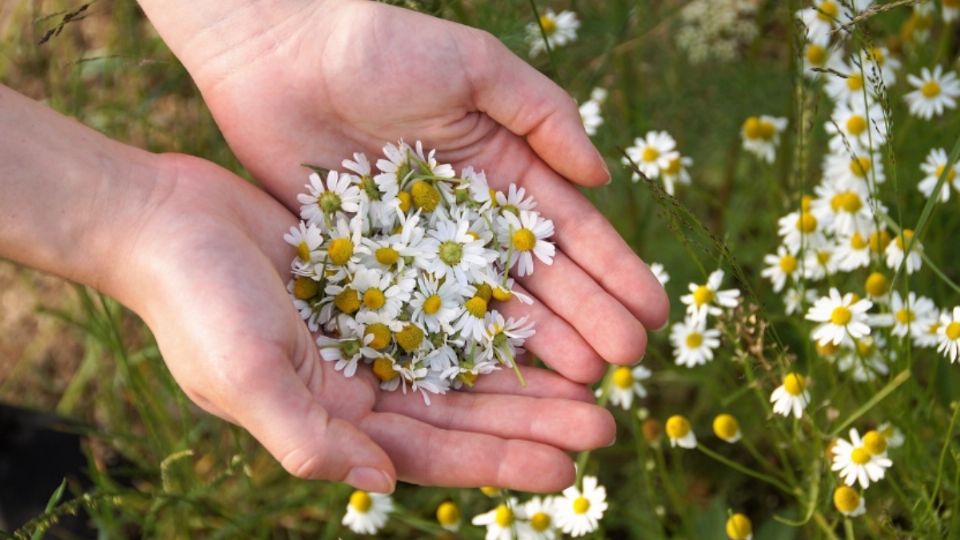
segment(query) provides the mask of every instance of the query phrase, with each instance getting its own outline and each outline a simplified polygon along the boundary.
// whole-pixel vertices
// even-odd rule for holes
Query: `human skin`
[[[298,218],[267,194],[220,167],[198,158],[176,154],[152,154],[114,141],[0,85],[0,231],[0,256],[100,289],[137,312],[153,332],[168,368],[187,395],[203,409],[246,428],[290,473],[306,478],[345,481],[361,489],[389,492],[398,478],[416,483],[455,486],[492,485],[528,491],[557,491],[572,483],[574,472],[568,453],[611,444],[616,430],[610,412],[593,404],[588,389],[547,370],[525,367],[526,388],[519,385],[510,371],[482,377],[472,391],[435,396],[428,408],[418,395],[381,391],[371,372],[347,379],[319,357],[313,338],[294,308],[284,286],[294,252],[280,238]]]

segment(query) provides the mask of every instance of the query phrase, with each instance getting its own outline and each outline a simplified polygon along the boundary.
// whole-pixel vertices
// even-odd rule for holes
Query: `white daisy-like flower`
[[[858,299],[854,293],[848,293],[842,296],[836,288],[831,288],[828,296],[819,298],[806,314],[806,319],[822,323],[812,332],[812,339],[823,345],[830,343],[837,345],[845,344],[852,345],[854,339],[859,339],[870,334],[871,330],[867,323],[867,312],[873,305],[871,301],[864,299]]]
[[[811,42],[822,45],[827,45],[835,27],[841,19],[842,4],[836,0],[821,0],[814,3],[812,7],[802,9],[796,14],[806,29],[806,39]]]
[[[304,321],[311,332],[317,332],[321,323],[320,319],[320,310],[314,309],[314,305],[319,303],[320,299],[320,282],[311,277],[301,276],[297,276],[288,282],[287,289],[300,316]]]
[[[933,148],[927,156],[924,162],[920,167],[925,176],[918,184],[918,188],[927,198],[932,197],[940,177],[943,174],[948,162],[948,156],[946,152],[943,148]],[[946,177],[941,189],[940,196],[941,201],[946,202],[950,199],[951,186],[960,192],[960,178],[958,178],[958,172],[960,172],[960,163],[955,163],[947,172]]]
[[[610,379],[609,392],[609,401],[611,405],[618,406],[625,410],[629,410],[632,406],[635,397],[640,398],[646,397],[647,393],[641,381],[648,379],[653,373],[644,366],[639,365],[632,368],[623,366],[616,367]],[[598,398],[602,393],[603,389],[598,387],[597,392]]]
[[[318,350],[324,360],[335,362],[335,370],[343,372],[344,376],[351,377],[355,374],[360,360],[365,358],[370,359],[378,357],[379,353],[370,346],[377,337],[372,333],[369,333],[338,339],[321,334],[316,339]]]
[[[939,346],[940,340],[941,320],[945,317],[951,317],[952,313],[948,310],[941,310],[936,313],[936,317],[923,327],[919,333],[914,336],[914,343],[917,347],[924,348],[935,348]]]
[[[409,178],[415,171],[411,162],[412,150],[408,144],[401,141],[396,145],[389,143],[385,144],[382,150],[386,159],[381,158],[377,160],[376,167],[381,172],[374,177],[378,193],[374,193],[369,188],[365,189],[370,199],[379,199],[380,197],[393,198],[397,197],[402,185],[406,185]]]
[[[838,152],[829,152],[825,157],[823,166],[824,178],[831,182],[835,182],[844,185],[863,184],[864,190],[869,192],[868,186],[872,183],[883,183],[885,179],[883,159],[879,153],[865,150],[859,150],[852,155],[846,151]]]
[[[788,122],[785,118],[763,115],[747,117],[741,128],[742,147],[768,163],[773,163],[776,155],[776,150],[779,145],[781,133],[786,129]]]
[[[868,65],[862,65],[859,59],[854,57],[846,61],[838,61],[833,68],[833,72],[827,74],[825,90],[834,102],[851,104],[859,101],[862,105],[865,100],[872,103],[875,99],[881,83],[877,73],[871,72]]]
[[[838,270],[839,260],[835,255],[835,246],[831,244],[826,244],[816,248],[810,248],[806,250],[803,265],[803,277],[812,281],[820,280],[835,274]]]
[[[952,312],[945,313],[941,315],[938,333],[939,341],[937,351],[949,359],[954,364],[960,356],[960,305],[953,308]]]
[[[576,40],[580,22],[576,14],[572,11],[566,10],[557,13],[548,8],[539,18],[538,22],[528,23],[526,27],[527,40],[530,45],[530,56],[534,57],[544,51],[565,45]]]
[[[411,320],[433,332],[443,331],[449,333],[454,333],[450,324],[460,315],[465,300],[469,294],[469,287],[455,280],[446,280],[441,283],[427,276],[423,276],[418,279],[418,287],[414,291],[410,305],[413,309]]]
[[[681,297],[681,302],[687,306],[687,314],[692,317],[704,317],[708,315],[720,315],[723,308],[735,308],[739,303],[740,293],[739,289],[719,290],[725,273],[721,270],[716,270],[710,274],[706,283],[702,284],[691,283],[688,287],[690,293]]]
[[[742,437],[742,435],[739,424],[735,417],[729,414],[724,413],[716,416],[712,425],[714,433],[717,437],[729,443],[734,443],[739,441]]]
[[[849,517],[856,517],[865,513],[865,502],[863,496],[852,488],[846,485],[841,485],[836,488],[833,495],[833,500],[835,508],[843,515]]]
[[[826,230],[841,236],[847,236],[857,232],[865,232],[874,228],[874,215],[869,201],[870,197],[866,183],[855,181],[834,181],[826,180],[815,188],[817,198],[813,201],[811,210]]]
[[[393,319],[399,315],[403,306],[409,299],[416,284],[415,273],[404,273],[396,275],[373,268],[360,267],[355,274],[351,286],[359,294],[361,302],[360,310],[356,317],[359,322],[368,323],[368,313]]]
[[[956,108],[956,99],[960,94],[960,84],[954,71],[945,72],[941,66],[937,64],[932,71],[927,67],[922,68],[920,76],[909,74],[907,77],[909,84],[916,89],[903,96],[912,115],[928,120],[936,116],[942,115],[945,110]]]
[[[850,441],[841,438],[836,441],[831,450],[834,455],[832,466],[832,471],[838,471],[845,484],[851,486],[857,483],[864,489],[868,488],[871,482],[877,482],[885,476],[885,470],[892,465],[892,461],[886,457],[885,440],[883,444],[883,451],[879,453],[873,453],[877,448],[868,447],[855,428],[849,431]]]
[[[837,268],[842,271],[849,272],[859,268],[869,266],[871,253],[869,242],[869,235],[865,235],[855,231],[852,235],[839,237],[834,252],[834,256],[837,261]]]
[[[866,152],[879,149],[886,141],[887,135],[887,127],[882,108],[878,103],[872,103],[865,105],[862,100],[849,103],[843,102],[838,104],[830,120],[825,125],[826,132],[830,137],[829,146],[833,152],[842,153],[846,152],[848,148],[858,152]]]
[[[782,384],[772,392],[770,400],[773,404],[773,412],[785,416],[789,416],[792,414],[798,419],[802,417],[803,411],[810,401],[809,393],[806,388],[807,384],[807,380],[801,375],[794,372],[790,372],[785,375],[782,380]]]
[[[323,237],[320,228],[313,224],[307,224],[301,221],[298,226],[292,227],[289,232],[283,235],[284,241],[293,246],[297,252],[297,256],[292,263],[292,268],[294,272],[302,275],[305,272],[310,274],[314,262],[316,262],[319,256],[319,250],[323,242]]]
[[[353,492],[349,500],[346,513],[341,523],[351,529],[355,534],[375,535],[387,522],[389,513],[393,511],[393,500],[389,495],[370,493],[358,490]]]
[[[584,128],[588,135],[593,136],[604,121],[600,111],[601,107],[605,101],[608,93],[605,89],[597,87],[592,90],[590,98],[579,106],[579,111]]]
[[[509,270],[515,263],[517,268],[517,274],[521,277],[532,274],[534,269],[533,258],[534,254],[541,262],[548,265],[552,264],[555,253],[555,245],[546,239],[554,235],[554,226],[552,221],[541,216],[537,212],[521,211],[519,217],[507,211],[501,214],[502,235],[500,240],[502,244],[510,246],[510,259],[505,265]]]
[[[510,367],[514,365],[517,357],[525,352],[522,346],[525,341],[535,333],[534,323],[525,316],[518,319],[510,318],[505,319],[498,311],[492,310],[486,314],[484,323],[485,334],[481,344],[485,350],[481,354],[481,358],[488,358]]]
[[[382,235],[376,238],[362,237],[361,242],[365,249],[363,261],[367,267],[376,268],[386,271],[403,271],[409,259],[422,260],[435,257],[436,253],[428,249],[424,244],[426,232],[420,225],[420,213],[415,213],[408,215],[398,212],[399,226],[399,231],[389,236]]]
[[[783,245],[787,247],[788,251],[794,254],[798,253],[801,248],[809,249],[827,245],[827,241],[824,232],[824,228],[817,218],[808,208],[792,212],[778,219],[778,233],[783,240]]]
[[[837,360],[837,368],[842,372],[850,372],[853,379],[858,382],[867,382],[875,380],[879,376],[884,376],[890,372],[881,350],[886,344],[881,335],[875,336],[868,336],[857,340],[853,348],[846,349],[843,354]]]
[[[675,363],[679,366],[693,367],[707,363],[714,358],[714,352],[720,345],[720,331],[716,329],[706,329],[707,317],[694,315],[687,318],[684,322],[673,324],[670,337],[674,348]]]
[[[901,65],[900,60],[891,55],[888,47],[878,46],[860,50],[860,60],[866,71],[873,73],[879,71],[880,77],[884,85],[888,88],[894,84],[896,80],[896,71],[900,69]]]
[[[449,275],[461,283],[467,284],[482,277],[482,270],[498,258],[497,252],[485,248],[483,241],[469,234],[470,222],[464,219],[454,222],[442,220],[435,224],[435,228],[430,230],[422,245],[424,250],[436,255],[428,259],[419,260],[415,262],[439,279]]]
[[[462,520],[462,516],[459,507],[452,501],[447,500],[443,502],[437,507],[436,514],[437,521],[443,529],[455,533],[459,530]]]
[[[798,274],[799,264],[797,257],[789,252],[785,246],[779,246],[776,254],[769,254],[764,257],[764,263],[768,266],[762,270],[761,276],[771,280],[774,292],[780,292],[784,287],[788,279],[796,279]]]
[[[678,447],[689,449],[697,448],[697,439],[688,420],[684,416],[678,415],[669,417],[665,425],[665,431],[672,447]]]
[[[786,290],[783,299],[785,306],[785,314],[790,315],[801,312],[805,306],[814,303],[817,298],[817,291],[814,289],[808,289],[804,290],[799,287],[794,287]]]
[[[894,291],[891,296],[889,322],[892,327],[891,334],[899,337],[918,336],[924,333],[931,323],[936,321],[938,311],[933,301],[929,298],[917,295],[913,291],[909,292],[905,300],[898,291]]]
[[[666,271],[664,266],[660,263],[652,263],[649,267],[651,272],[661,285],[666,285],[670,280],[670,276]]]
[[[913,5],[913,12],[904,25],[905,33],[905,39],[913,42],[917,44],[925,43],[930,37],[930,30],[934,23],[935,6],[933,2],[928,0],[921,0],[920,2]]]
[[[436,149],[432,149],[427,152],[425,152],[421,141],[418,140],[413,148],[414,152],[413,158],[420,172],[434,178],[453,178],[455,175],[455,170],[451,164],[441,163],[436,159]]]
[[[584,476],[582,480],[582,489],[572,486],[564,490],[561,497],[557,498],[555,502],[556,527],[565,533],[577,537],[585,535],[596,530],[607,508],[606,491],[604,487],[598,484],[597,478],[593,476]]]
[[[309,175],[310,182],[306,184],[307,192],[298,194],[297,199],[301,206],[300,214],[302,219],[319,227],[327,228],[331,227],[338,216],[342,216],[346,213],[355,213],[359,211],[360,199],[360,189],[356,184],[356,179],[349,174],[341,174],[334,170],[330,170],[325,183],[318,173],[314,172]]]
[[[511,497],[505,502],[500,504],[495,508],[485,513],[476,516],[472,519],[471,523],[476,526],[482,526],[486,527],[486,531],[485,540],[513,540],[515,526],[518,517],[515,511],[517,508],[517,499]]]
[[[522,506],[522,513],[525,520],[517,529],[518,540],[555,540],[557,536],[556,522],[557,504],[557,497],[546,497],[534,496]]]
[[[823,77],[825,72],[817,70],[823,70],[835,64],[838,60],[838,53],[836,49],[827,44],[822,44],[814,42],[809,42],[805,44],[803,57],[804,67],[804,76],[811,79],[817,80]]]
[[[521,211],[532,211],[536,208],[537,204],[533,197],[527,197],[525,188],[517,186],[514,182],[508,186],[507,192],[497,191],[494,195],[497,207],[503,212],[511,212],[518,216]]]
[[[475,295],[470,297],[463,302],[461,315],[452,323],[454,331],[466,340],[483,341],[486,331],[486,327],[485,323],[488,307],[488,301],[480,295]]]
[[[664,186],[665,191],[671,195],[675,195],[676,185],[678,184],[691,185],[691,177],[688,168],[694,163],[691,157],[678,155],[672,158],[666,168],[661,169],[660,173]]]
[[[636,138],[633,145],[625,150],[627,157],[623,161],[625,165],[635,164],[638,169],[650,180],[659,178],[661,170],[667,169],[674,158],[679,158],[680,154],[676,150],[676,141],[665,131],[650,131],[643,137]],[[640,176],[634,173],[633,180],[638,181]]]
[[[908,274],[912,274],[920,269],[922,265],[922,255],[923,247],[919,240],[914,239],[914,232],[909,229],[904,229],[886,246],[885,253],[885,261],[887,266],[892,269],[897,270],[903,264],[906,247],[910,245],[910,253],[906,257],[905,267]]]
[[[905,441],[902,431],[890,422],[884,422],[878,425],[877,430],[880,433],[885,437],[889,448],[897,448],[903,445]]]

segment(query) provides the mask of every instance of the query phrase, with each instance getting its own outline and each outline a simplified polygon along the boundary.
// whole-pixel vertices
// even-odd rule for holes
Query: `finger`
[[[574,382],[556,373],[540,368],[520,365],[519,368],[526,384],[521,384],[513,370],[503,369],[478,377],[473,386],[463,388],[468,392],[478,393],[509,394],[538,398],[551,398],[573,400],[589,403],[595,403],[595,398],[592,391],[586,386]]]
[[[488,434],[507,439],[526,440],[546,444],[569,451],[585,451],[608,445],[615,439],[616,428],[612,415],[602,407],[577,401],[492,394],[475,394],[456,392],[431,396],[431,405],[426,405],[421,396],[414,393],[389,392],[381,394],[375,407],[377,411],[397,413],[417,419],[443,429]]]
[[[441,485],[451,487],[469,487],[492,486],[530,492],[557,492],[571,485],[575,477],[573,462],[565,452],[551,446],[528,441],[505,439],[490,435],[440,429],[418,420],[399,414],[381,412],[368,415],[361,423],[362,428],[389,453],[397,468],[399,479],[409,482],[424,485]]]
[[[646,347],[647,337],[643,326],[626,307],[604,289],[561,251],[557,251],[551,265],[538,265],[534,274],[523,279],[522,283],[551,310],[572,325],[600,356],[609,362],[620,364],[630,364],[642,358]]]
[[[229,372],[229,387],[233,389],[225,407],[291,474],[302,478],[343,481],[359,489],[377,492],[389,492],[393,490],[396,474],[393,463],[383,449],[367,435],[345,420],[331,416],[309,391],[281,352],[264,354],[262,350],[256,356],[248,355],[242,358],[233,358]]]
[[[591,383],[600,379],[605,371],[604,361],[597,353],[571,325],[554,313],[538,300],[534,300],[533,304],[524,304],[514,298],[507,302],[498,304],[497,308],[504,316],[517,318],[526,316],[535,323],[535,334],[526,340],[524,347],[541,359],[548,365],[572,381],[583,383]],[[515,285],[515,289],[522,294],[530,294],[519,285]]]
[[[520,137],[524,137],[537,155],[562,176],[584,186],[597,186],[606,183],[611,178],[605,162],[585,132],[577,105],[573,98],[552,81],[515,55],[492,35],[471,30],[462,48],[466,56],[467,76],[473,90],[474,106]]]

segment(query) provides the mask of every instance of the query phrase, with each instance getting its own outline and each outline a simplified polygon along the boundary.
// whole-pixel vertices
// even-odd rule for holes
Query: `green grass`
[[[614,183],[589,194],[642,258],[664,263],[671,275],[672,322],[683,318],[678,296],[719,266],[735,277],[756,312],[741,312],[724,320],[725,344],[714,361],[696,369],[676,368],[665,331],[653,337],[645,362],[655,373],[642,404],[648,418],[616,409],[620,442],[588,457],[585,471],[599,476],[612,504],[596,537],[659,537],[722,538],[728,512],[745,512],[754,522],[755,538],[838,538],[851,526],[858,538],[939,537],[960,535],[960,449],[955,440],[960,370],[930,349],[910,349],[891,342],[886,352],[891,374],[868,383],[855,383],[813,352],[808,321],[783,315],[782,302],[759,275],[763,256],[777,249],[776,221],[817,184],[831,106],[813,85],[798,80],[790,15],[801,2],[765,2],[758,15],[762,34],[736,62],[691,65],[673,41],[682,2],[612,0],[608,2],[552,2],[554,9],[576,9],[583,23],[578,41],[532,61],[582,102],[596,85],[611,91],[596,142],[612,166],[619,163],[623,148],[648,130],[668,130],[693,160],[693,186],[681,188],[676,202],[646,182],[632,183],[627,167],[614,166]],[[190,404],[169,375],[147,329],[123,308],[94,292],[77,287],[73,309],[40,311],[38,317],[56,317],[84,343],[84,356],[55,409],[89,424],[91,490],[84,494],[69,485],[59,504],[17,533],[26,538],[58,516],[84,505],[105,536],[189,537],[332,538],[350,535],[339,526],[349,487],[291,479],[245,432],[203,413]],[[80,3],[61,0],[42,4],[20,1],[0,24],[0,81],[118,139],[156,151],[178,151],[200,155],[242,174],[188,76],[132,2],[99,1],[42,46],[38,39]],[[960,282],[960,254],[955,247],[960,224],[956,192],[947,205],[928,205],[915,186],[921,175],[918,167],[931,147],[953,148],[960,134],[960,117],[955,110],[932,122],[909,119],[903,99],[905,74],[956,58],[955,28],[936,23],[929,44],[899,53],[904,65],[890,94],[893,143],[884,157],[888,179],[880,193],[894,220],[911,229],[926,215],[925,253],[945,274],[939,278],[926,265],[918,275],[901,275],[899,283],[948,307],[960,303],[949,281]],[[864,431],[886,420],[903,430],[907,444],[890,452],[895,464],[885,479],[866,491],[868,514],[845,523],[830,501],[838,477],[829,471],[825,446],[850,425]],[[444,536],[431,517],[444,499],[457,501],[467,519],[494,504],[478,491],[401,486],[396,495],[399,510],[384,535],[399,538]],[[524,25],[535,18],[527,0],[478,2],[453,0],[415,3],[423,11],[489,30],[525,58]],[[789,117],[790,127],[774,165],[763,164],[740,149],[739,128],[746,117],[760,114]],[[770,416],[768,395],[789,369],[811,375],[814,404],[801,422]],[[707,452],[673,450],[643,434],[676,412],[688,417]],[[858,27],[856,38],[891,44],[910,9],[901,8],[870,18]],[[720,411],[736,415],[746,443],[728,446],[711,435],[710,421]],[[864,272],[835,278],[840,290],[862,292]],[[103,465],[104,448],[125,458],[124,470],[107,470]],[[744,467],[788,485],[788,493],[743,471]],[[4,392],[23,394],[27,380],[4,380]],[[482,538],[482,529],[465,527],[463,538]],[[807,152],[797,152],[801,136]]]

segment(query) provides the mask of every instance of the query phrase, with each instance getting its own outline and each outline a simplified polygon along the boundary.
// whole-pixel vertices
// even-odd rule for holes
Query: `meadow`
[[[489,31],[574,96],[613,175],[613,183],[586,193],[642,258],[661,269],[673,305],[669,325],[652,336],[640,369],[612,368],[595,390],[618,419],[618,443],[578,457],[579,476],[598,479],[607,507],[589,538],[789,539],[822,538],[939,538],[960,536],[960,368],[956,364],[960,342],[960,258],[954,234],[960,233],[960,120],[954,99],[959,94],[960,8],[956,1],[644,0],[628,1],[410,0],[399,5]],[[89,483],[52,484],[49,509],[8,535],[28,539],[83,509],[103,538],[353,538],[342,520],[349,506],[363,507],[348,486],[293,479],[243,430],[202,412],[175,385],[148,330],[135,316],[104,295],[0,261],[0,400],[64,415],[82,422]],[[188,75],[132,1],[13,1],[0,6],[0,82],[121,141],[149,149],[197,154],[250,178],[230,152]],[[518,509],[531,495],[493,490],[425,488],[399,484],[388,520],[377,538],[566,538]],[[499,537],[471,519],[502,506],[514,513]],[[576,16],[575,35],[563,40],[570,18]]]

